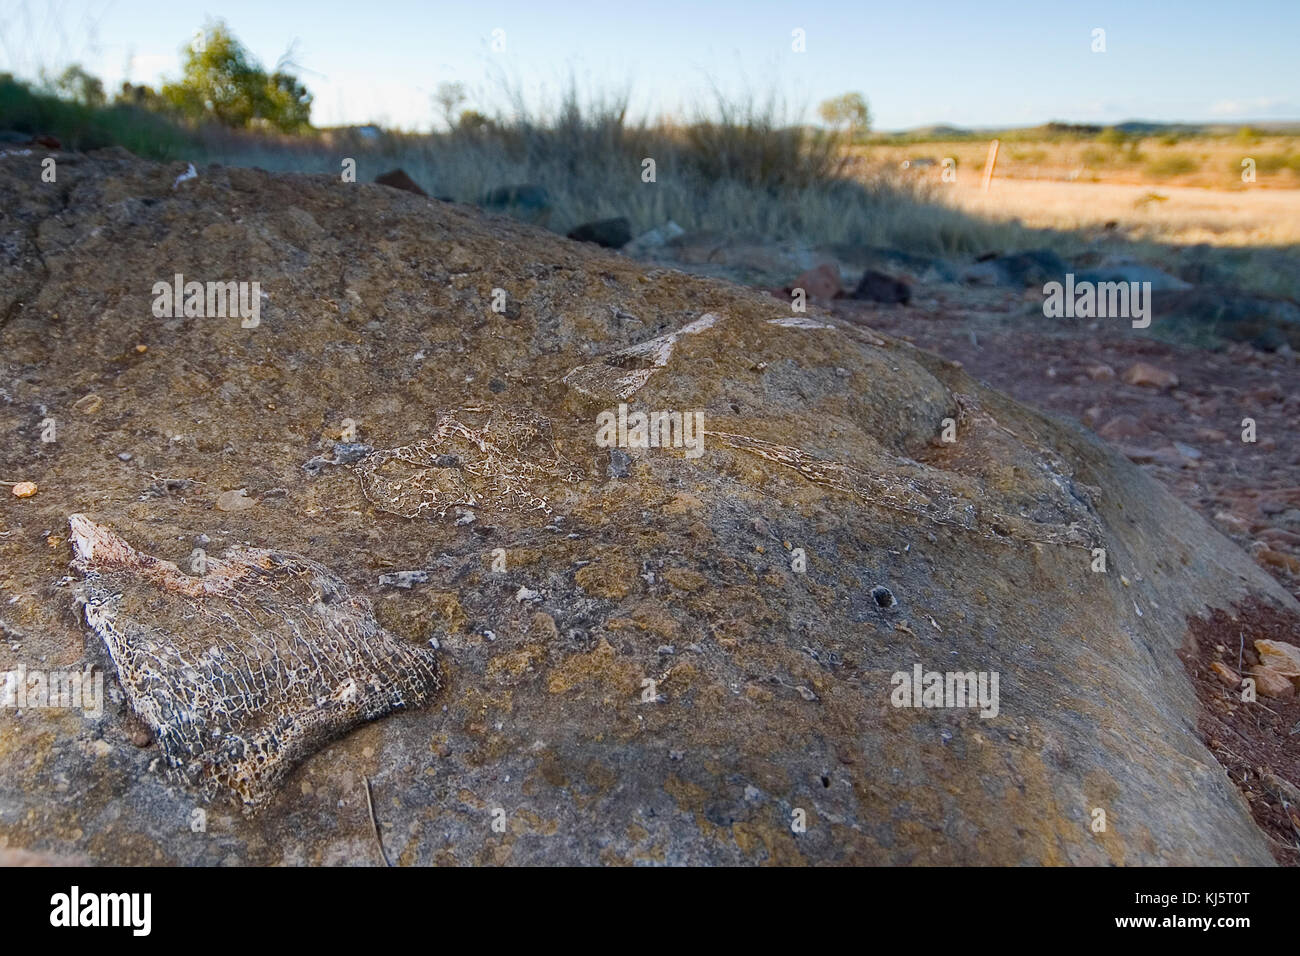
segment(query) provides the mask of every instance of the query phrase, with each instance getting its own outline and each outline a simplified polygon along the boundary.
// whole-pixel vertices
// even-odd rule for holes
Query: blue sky
[[[296,40],[295,59],[316,99],[312,120],[319,125],[373,121],[425,130],[437,121],[430,97],[441,81],[459,80],[471,91],[471,105],[488,112],[505,105],[504,85],[520,88],[534,103],[551,102],[571,74],[586,92],[628,89],[634,114],[679,114],[710,102],[714,86],[729,96],[774,94],[809,119],[821,99],[855,89],[871,102],[876,128],[895,129],[937,123],[971,126],[1028,125],[1051,120],[1108,123],[1137,118],[1165,121],[1300,119],[1300,0],[1260,0],[1239,4],[1193,0],[1101,2],[978,0],[806,0],[802,2],[679,0],[480,0],[473,2],[241,0],[0,0],[0,69],[30,77],[38,66],[80,61],[114,90],[124,78],[152,84],[179,73],[182,46],[208,18],[224,18],[239,39],[269,68]],[[805,30],[806,52],[792,51],[792,30]],[[1105,52],[1091,52],[1095,28],[1105,29]],[[504,30],[505,50],[490,47],[496,29]]]

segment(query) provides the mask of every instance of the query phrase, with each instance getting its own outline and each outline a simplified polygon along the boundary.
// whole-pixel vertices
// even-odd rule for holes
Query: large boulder
[[[423,188],[402,169],[397,168],[381,174],[375,178],[375,183],[389,187],[410,192],[420,196],[428,196]]]
[[[1041,286],[1051,280],[1061,281],[1069,269],[1063,260],[1051,249],[1040,249],[1007,254],[991,254],[980,257],[977,262],[967,267],[962,274],[962,281],[972,285],[997,285],[1018,288]]]
[[[1268,842],[1195,728],[1198,704],[1178,653],[1204,614],[1257,607],[1295,618],[1297,604],[1239,550],[1089,432],[1012,402],[940,358],[812,309],[801,315],[762,293],[637,263],[512,221],[374,185],[209,166],[176,191],[182,168],[109,155],[61,158],[57,185],[41,183],[39,157],[0,157],[0,476],[38,482],[38,494],[0,503],[0,670],[100,668],[107,688],[102,715],[37,707],[0,712],[0,844],[7,852],[118,863],[381,863],[381,850],[397,863],[741,863],[1268,864]],[[188,282],[258,282],[259,319],[168,314],[174,275]],[[635,447],[640,411],[680,413],[679,447]],[[242,488],[250,507],[216,510],[218,496]],[[1232,628],[1257,637],[1249,611]]]
[[[608,219],[592,221],[577,226],[567,234],[567,238],[578,241],[592,243],[607,248],[618,249],[627,245],[632,238],[630,221],[625,217],[616,217]]]
[[[904,282],[880,271],[868,268],[863,273],[850,298],[889,304],[907,304],[911,297],[910,287]]]

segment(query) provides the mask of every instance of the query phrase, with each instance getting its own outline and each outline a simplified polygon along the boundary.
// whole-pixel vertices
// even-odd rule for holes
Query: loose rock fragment
[[[441,685],[433,651],[401,642],[378,626],[368,600],[350,595],[342,581],[320,564],[291,553],[262,549],[231,549],[222,558],[208,557],[205,576],[188,576],[170,562],[139,552],[114,532],[78,513],[70,516],[75,567],[84,577],[78,595],[87,623],[106,644],[131,707],[158,740],[170,776],[198,788],[209,798],[232,793],[252,809],[268,800],[292,767],[332,739],[396,709],[424,704]]]
[[[1225,664],[1219,661],[1215,661],[1210,665],[1211,669],[1220,681],[1226,686],[1230,688],[1235,688],[1239,686],[1242,681],[1236,672]]]
[[[102,408],[103,402],[102,397],[95,393],[89,393],[77,401],[73,407],[78,411],[85,414],[94,414]]]
[[[1283,642],[1264,639],[1254,640],[1255,648],[1260,658],[1261,664],[1288,678],[1300,678],[1300,647]]]
[[[1262,665],[1253,665],[1247,673],[1255,680],[1259,693],[1265,696],[1276,699],[1289,699],[1295,695],[1296,688],[1291,679],[1272,668]]]
[[[1130,385],[1163,389],[1171,388],[1179,385],[1179,377],[1174,373],[1144,362],[1137,362],[1128,368],[1123,375],[1123,381]]]
[[[248,497],[246,489],[240,489],[226,491],[218,495],[215,504],[216,509],[223,512],[235,512],[250,509],[258,503],[257,499]]]

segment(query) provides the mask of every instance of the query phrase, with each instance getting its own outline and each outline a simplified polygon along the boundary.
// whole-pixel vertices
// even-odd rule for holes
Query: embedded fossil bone
[[[251,809],[265,802],[297,762],[360,724],[427,701],[441,686],[433,650],[405,643],[378,627],[367,599],[350,595],[342,581],[321,565],[292,553],[262,549],[231,549],[223,558],[207,557],[203,576],[187,576],[174,564],[139,551],[107,527],[75,513],[69,519],[74,553],[73,566],[84,576],[78,590],[86,622],[105,643],[134,712],[153,730],[171,778],[199,788],[209,799],[232,793]]]
[[[554,444],[550,420],[526,411],[490,410],[488,421],[477,429],[454,416],[485,410],[481,408],[467,408],[442,418],[433,437],[401,447],[379,451],[365,457],[355,466],[365,498],[384,511],[410,518],[429,512],[441,516],[454,506],[493,510],[513,509],[550,511],[550,506],[534,486],[550,481],[574,482],[582,478],[575,465],[562,456]]]
[[[720,320],[714,313],[708,313],[678,330],[619,350],[596,362],[576,367],[564,376],[563,381],[582,394],[599,399],[626,399],[640,389],[657,370],[666,366],[679,339],[688,335],[696,335],[713,327]]]

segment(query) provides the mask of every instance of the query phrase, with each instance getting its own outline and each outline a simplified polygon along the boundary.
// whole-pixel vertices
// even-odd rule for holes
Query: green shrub
[[[1148,163],[1145,169],[1146,174],[1155,178],[1169,178],[1188,174],[1199,170],[1200,164],[1198,160],[1185,154],[1171,154],[1160,158]]]
[[[130,104],[118,102],[110,106],[91,106],[37,91],[7,74],[0,74],[0,127],[31,134],[48,133],[58,138],[66,148],[83,151],[117,145],[148,158],[166,160],[179,158],[193,145],[192,137],[167,117]]]
[[[1259,173],[1276,173],[1288,169],[1300,175],[1300,153],[1285,152],[1264,154],[1256,157],[1256,168]],[[1240,172],[1240,162],[1233,164],[1234,171]]]
[[[1087,147],[1081,155],[1081,161],[1084,166],[1091,169],[1097,169],[1110,165],[1113,155],[1095,147]]]

